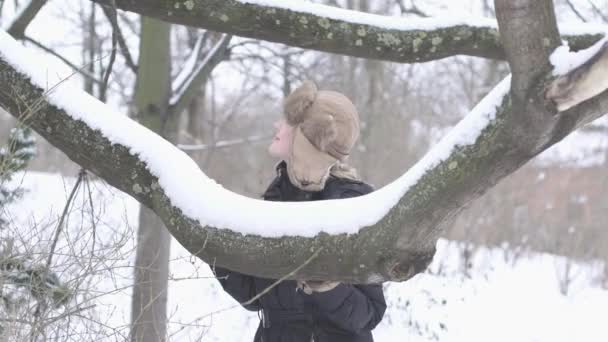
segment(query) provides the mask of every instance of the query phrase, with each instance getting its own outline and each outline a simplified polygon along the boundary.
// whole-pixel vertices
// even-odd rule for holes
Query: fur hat
[[[359,119],[357,111],[353,103],[343,94],[332,91],[319,91],[314,83],[306,80],[302,85],[291,93],[284,101],[284,110],[287,122],[294,127],[294,134],[289,157],[287,161],[288,174],[292,183],[302,189],[310,191],[319,191],[323,189],[326,181],[329,176],[331,167],[347,158],[359,135]]]

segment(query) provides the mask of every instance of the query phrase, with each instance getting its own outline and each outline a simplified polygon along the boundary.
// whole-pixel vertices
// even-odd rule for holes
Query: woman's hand
[[[305,292],[306,294],[310,295],[314,292],[325,292],[329,291],[333,289],[341,283],[334,281],[315,281],[311,280],[307,281],[300,280],[296,282],[298,283],[298,288]]]

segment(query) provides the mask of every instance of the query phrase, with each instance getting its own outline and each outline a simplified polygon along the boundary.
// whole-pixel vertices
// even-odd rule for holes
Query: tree
[[[156,19],[142,17],[139,60],[137,71],[135,98],[136,114],[140,123],[174,143],[176,142],[179,134],[178,126],[180,115],[205,83],[214,67],[224,59],[230,37],[224,37],[216,44],[217,48],[206,55],[200,53],[203,47],[201,38],[192,53],[189,66],[185,66],[173,83],[171,76],[171,25]],[[142,205],[140,211],[135,267],[135,281],[132,300],[131,317],[132,328],[131,340],[139,342],[164,341],[166,337],[166,310],[171,236],[157,215]],[[207,57],[200,61],[201,56]]]
[[[126,146],[111,142],[106,135],[69,115],[64,108],[44,97],[44,107],[31,123],[33,128],[74,160],[150,208],[161,218],[173,236],[191,252],[206,261],[258,276],[340,280],[350,282],[375,282],[389,280],[406,280],[425,269],[433,256],[438,235],[466,205],[526,162],[576,129],[604,114],[608,109],[608,99],[605,64],[608,57],[606,45],[599,46],[594,58],[563,76],[553,76],[549,56],[565,37],[573,48],[587,47],[601,38],[596,34],[559,36],[552,0],[495,1],[500,36],[493,24],[434,24],[427,30],[390,24],[376,26],[377,19],[359,15],[350,21],[353,13],[318,7],[315,11],[224,0],[170,1],[119,0],[115,3],[119,8],[176,23],[195,26],[329,52],[404,62],[426,61],[461,54],[492,58],[506,58],[513,76],[501,83],[437,149],[447,156],[437,159],[427,155],[409,174],[411,186],[403,186],[400,199],[382,218],[353,234],[270,237],[243,234],[221,227],[204,226],[185,214],[159,182],[159,178],[146,167],[146,161]],[[2,55],[0,59],[0,84],[14,86],[0,93],[0,104],[17,118],[22,112],[15,99],[17,95],[29,101],[41,98],[44,92],[13,64],[17,62]],[[481,123],[470,123],[475,119],[483,121],[473,142],[461,137],[458,130]],[[327,203],[328,207],[337,208],[338,204]]]
[[[163,224],[154,213],[142,205],[140,209],[134,275],[134,283],[131,306],[131,340],[135,342],[164,341],[166,334],[166,311],[170,248],[170,236]],[[135,96],[136,113],[138,121],[155,132],[164,136],[171,141],[175,140],[176,130],[168,127],[175,120],[168,117],[169,99],[171,95],[171,25],[155,19],[142,17],[141,22],[140,47]]]

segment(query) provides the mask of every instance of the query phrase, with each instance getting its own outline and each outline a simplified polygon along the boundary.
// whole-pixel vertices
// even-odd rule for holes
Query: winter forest
[[[252,341],[260,320],[258,312],[246,310],[222,289],[214,268],[220,267],[277,281],[268,290],[282,282],[299,280],[382,285],[387,307],[382,320],[373,330],[374,341],[606,341],[605,317],[608,313],[608,115],[608,0],[119,0],[0,0],[0,341],[42,341]],[[376,191],[356,198],[302,202],[263,202],[260,197],[276,175],[277,160],[267,153],[276,131],[272,124],[283,117],[283,99],[307,79],[323,89],[340,91],[353,101],[359,113],[360,135],[347,160]]]

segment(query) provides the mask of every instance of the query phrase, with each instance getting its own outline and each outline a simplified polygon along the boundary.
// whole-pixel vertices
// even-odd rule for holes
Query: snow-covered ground
[[[608,335],[604,325],[608,311],[608,291],[599,287],[603,266],[601,262],[585,264],[573,263],[564,258],[543,254],[527,254],[514,259],[515,252],[506,249],[477,248],[467,275],[463,271],[462,244],[441,240],[438,245],[438,252],[428,273],[419,275],[409,282],[386,284],[386,295],[389,307],[383,322],[374,332],[377,341],[576,341],[607,341]],[[172,246],[171,279],[169,293],[169,308],[171,341],[251,341],[258,322],[257,315],[235,306],[235,302],[223,292],[205,264],[191,256],[175,241]],[[132,271],[134,236],[137,224],[138,206],[134,200],[101,182],[90,182],[94,206],[96,255],[107,255],[108,259],[92,279],[91,286],[100,292],[111,292],[88,300],[95,305],[97,320],[107,325],[104,331],[112,333],[107,341],[124,341],[128,330],[130,283]],[[26,173],[14,178],[13,183],[28,191],[19,202],[2,209],[2,214],[10,216],[12,223],[8,230],[0,231],[1,238],[20,230],[24,236],[34,228],[50,237],[75,180],[43,173]],[[91,212],[87,188],[78,192],[68,223],[68,228],[61,237],[56,260],[58,264],[69,259],[67,251],[79,251],[85,258],[92,244]],[[79,265],[63,266],[58,269],[62,281],[74,281],[88,262]],[[574,277],[566,295],[561,295],[559,283],[567,262]],[[108,252],[111,245],[120,245],[118,252]],[[39,242],[37,247],[44,249],[44,243]],[[117,327],[115,332],[108,327]]]

